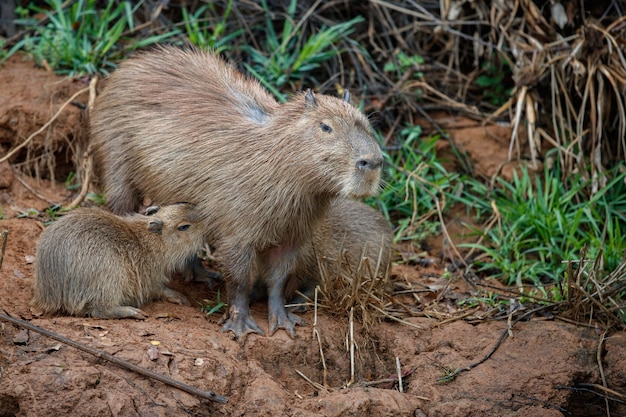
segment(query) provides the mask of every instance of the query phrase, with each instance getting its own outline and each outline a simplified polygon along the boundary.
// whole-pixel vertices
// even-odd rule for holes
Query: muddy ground
[[[271,337],[251,335],[242,347],[220,328],[218,315],[206,316],[197,305],[190,307],[157,302],[143,308],[150,315],[146,321],[33,316],[28,305],[33,293],[33,260],[36,242],[44,226],[33,210],[43,211],[54,203],[66,204],[77,194],[60,181],[75,168],[75,155],[81,151],[87,94],[81,95],[63,111],[55,122],[10,161],[18,165],[0,164],[0,201],[4,218],[0,223],[0,230],[10,231],[0,275],[0,308],[9,315],[205,391],[210,390],[228,398],[227,405],[208,401],[148,378],[41,335],[0,320],[0,416],[183,416],[367,416],[626,416],[626,407],[616,401],[605,402],[598,393],[614,398],[626,392],[626,334],[606,333],[594,323],[574,324],[551,315],[534,314],[530,320],[517,321],[489,359],[448,381],[439,380],[454,369],[471,367],[490,353],[507,328],[506,320],[481,319],[494,316],[488,303],[459,308],[457,301],[484,296],[487,289],[445,270],[449,263],[438,239],[411,247],[426,262],[393,266],[393,280],[422,292],[394,298],[415,312],[405,324],[383,319],[369,330],[356,322],[355,375],[351,382],[348,315],[321,309],[315,326],[312,312],[302,314],[308,326],[299,327],[294,341],[281,330]],[[44,125],[73,93],[87,86],[84,80],[69,81],[39,69],[21,57],[15,57],[0,69],[0,158]],[[490,176],[507,159],[509,128],[481,128],[476,122],[445,116],[438,119],[474,163],[477,171]],[[215,300],[218,288],[210,290],[203,284],[186,284],[177,276],[171,286],[194,301]],[[261,302],[252,306],[254,319],[267,329],[267,307]],[[459,219],[448,220],[454,238],[463,233]],[[403,372],[402,393],[397,382],[397,360]],[[602,369],[607,386],[618,393],[602,390]]]

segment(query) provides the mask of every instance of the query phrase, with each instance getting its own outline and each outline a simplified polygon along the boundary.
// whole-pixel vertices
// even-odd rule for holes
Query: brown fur
[[[300,291],[309,298],[313,297],[315,287],[321,284],[322,278],[318,261],[322,263],[332,278],[341,272],[368,276],[369,272],[361,261],[362,256],[367,257],[372,274],[381,277],[386,276],[390,269],[393,249],[393,233],[387,221],[380,213],[363,203],[348,199],[336,199],[331,205],[326,215],[314,230],[311,241],[303,244],[299,253],[297,265],[290,276],[285,289],[286,299],[294,303],[303,302],[299,297],[294,298],[296,291]],[[264,296],[264,288],[260,285],[255,287],[252,299],[258,299]],[[266,279],[262,279],[262,284],[267,285]]]
[[[293,323],[288,322],[280,299],[287,274],[293,269],[300,244],[309,239],[311,230],[335,196],[363,197],[375,193],[379,185],[382,155],[365,116],[343,100],[324,95],[298,94],[288,103],[280,104],[255,81],[247,78],[212,53],[164,47],[127,61],[111,76],[106,88],[97,100],[91,116],[91,128],[96,166],[101,174],[109,206],[116,214],[135,211],[145,195],[162,205],[181,200],[195,203],[203,217],[207,240],[216,246],[227,274],[230,312],[224,329],[233,331],[240,338],[250,331],[263,333],[249,315],[248,292],[260,270],[269,270],[275,291],[270,291],[270,332],[281,326],[294,335]]]
[[[44,313],[57,313],[104,318],[145,318],[145,314],[138,308],[151,300],[165,298],[173,302],[188,304],[184,296],[166,287],[170,274],[185,265],[186,261],[202,244],[204,231],[198,224],[191,204],[176,204],[159,208],[157,212],[148,216],[139,214],[121,217],[99,209],[78,209],[56,221],[45,230],[39,240],[35,265],[35,285],[33,303],[34,310]],[[186,230],[178,230],[187,226]]]
[[[315,231],[313,235],[312,244],[305,246],[306,250],[301,251],[300,261],[293,274],[294,278],[286,288],[286,295],[289,299],[298,288],[305,294],[310,295],[315,287],[321,283],[321,278],[318,262],[318,258],[326,263],[327,269],[331,277],[337,275],[337,267],[349,268],[349,272],[366,276],[369,272],[364,270],[365,266],[360,262],[363,256],[368,258],[372,273],[384,277],[390,270],[393,247],[393,233],[387,221],[380,213],[363,203],[347,199],[337,199],[331,206],[325,219]],[[340,258],[346,254],[347,264]],[[378,271],[374,270],[379,262]]]

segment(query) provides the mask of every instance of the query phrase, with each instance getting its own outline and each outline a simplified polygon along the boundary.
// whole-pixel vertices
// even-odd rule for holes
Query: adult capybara
[[[393,251],[393,232],[384,216],[366,204],[349,199],[338,198],[333,201],[325,216],[314,229],[311,240],[301,246],[296,267],[289,277],[285,290],[285,298],[296,304],[304,301],[301,297],[294,297],[297,290],[309,298],[313,297],[315,287],[322,282],[319,262],[323,265],[331,278],[341,273],[385,277],[390,270]],[[265,286],[271,286],[263,276],[251,295],[253,299],[259,299],[265,295]],[[363,257],[368,257],[368,263],[361,262]]]
[[[207,241],[215,245],[228,280],[229,306],[223,331],[233,331],[242,343],[248,331],[264,334],[249,314],[249,291],[260,269],[268,271],[272,285],[268,298],[270,334],[282,327],[293,336],[298,319],[288,317],[284,305],[284,287],[287,277],[295,266],[300,245],[310,238],[311,229],[324,214],[332,199],[338,196],[357,198],[374,194],[378,190],[383,156],[366,117],[345,100],[310,92],[298,94],[289,102],[280,104],[255,80],[247,78],[214,54],[193,49],[184,50],[169,46],[146,52],[124,62],[110,78],[105,89],[97,99],[90,118],[95,164],[102,180],[109,207],[116,213],[127,213],[137,209],[146,195],[159,204],[188,201],[196,204],[203,219]]]
[[[204,230],[200,226],[192,204],[181,203],[168,206],[147,208],[145,215],[118,216],[100,209],[77,209],[59,219],[45,229],[38,242],[35,266],[34,310],[44,313],[60,313],[101,318],[131,318],[144,319],[147,315],[139,308],[147,302],[161,298],[180,304],[190,304],[183,295],[166,287],[171,273],[185,265],[188,259],[203,245]]]

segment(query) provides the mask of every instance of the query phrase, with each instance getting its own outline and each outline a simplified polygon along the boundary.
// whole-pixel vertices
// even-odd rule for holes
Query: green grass
[[[103,9],[98,9],[95,0],[80,0],[66,4],[60,0],[46,0],[43,7],[32,4],[26,9],[18,9],[23,18],[18,21],[33,33],[23,39],[5,55],[5,59],[17,50],[22,49],[32,55],[40,65],[47,65],[57,73],[78,76],[89,74],[107,73],[116,67],[115,61],[120,59],[130,51],[169,39],[178,34],[177,29],[163,34],[144,37],[133,37],[134,31],[133,15],[143,2],[134,2],[109,0]],[[46,15],[47,23],[40,25],[38,20],[29,16],[35,13]]]
[[[232,10],[233,0],[230,0],[227,5],[224,11],[217,10],[214,3],[203,5],[192,12],[185,7],[182,8],[182,13],[184,32],[189,42],[195,45],[201,49],[210,49],[216,53],[221,53],[231,49],[235,39],[241,36],[244,30],[240,28],[227,33],[227,23]],[[216,23],[211,22],[216,19]]]
[[[265,0],[261,0],[261,5],[265,11],[265,37],[261,42],[262,50],[249,45],[243,48],[250,56],[253,65],[245,64],[246,69],[262,82],[279,100],[284,102],[288,98],[279,90],[288,84],[291,90],[297,89],[296,84],[306,84],[313,86],[321,84],[313,76],[312,72],[320,67],[322,63],[329,60],[342,52],[338,42],[354,32],[356,24],[363,21],[363,17],[357,17],[345,22],[337,24],[331,27],[323,27],[318,31],[305,39],[302,35],[301,28],[295,22],[295,15],[297,0],[290,0],[285,18],[282,22],[282,30],[276,27],[271,17],[272,14]]]
[[[385,184],[382,191],[376,199],[381,210],[396,226],[395,241],[420,241],[427,237],[439,233],[440,223],[436,213],[445,208],[446,194],[452,191],[458,180],[458,174],[447,172],[443,166],[442,161],[438,160],[434,148],[439,136],[421,138],[421,126],[410,126],[401,130],[398,140],[399,145],[394,148],[384,151],[385,157],[383,180]]]
[[[591,181],[578,174],[561,181],[561,173],[557,167],[532,175],[525,168],[509,182],[497,177],[497,186],[492,192],[483,184],[471,179],[465,180],[472,185],[457,201],[477,209],[491,218],[490,227],[476,231],[485,239],[480,243],[463,245],[469,248],[475,248],[487,254],[486,258],[476,262],[479,271],[486,271],[493,277],[501,278],[507,284],[521,286],[526,283],[531,283],[539,287],[564,280],[568,261],[579,260],[583,247],[588,247],[588,257],[593,258],[602,250],[605,270],[610,271],[620,263],[626,246],[622,238],[622,230],[626,230],[626,188],[624,184],[625,175],[617,172],[609,173],[611,180],[602,190],[590,195]]]

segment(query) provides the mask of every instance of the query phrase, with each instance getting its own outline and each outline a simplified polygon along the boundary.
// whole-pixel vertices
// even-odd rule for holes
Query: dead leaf
[[[159,358],[159,352],[158,348],[154,345],[153,345],[148,348],[147,353],[150,360],[155,361]]]
[[[28,330],[24,329],[18,333],[14,336],[13,341],[14,344],[19,345],[25,345],[28,343],[29,339],[29,334]]]

